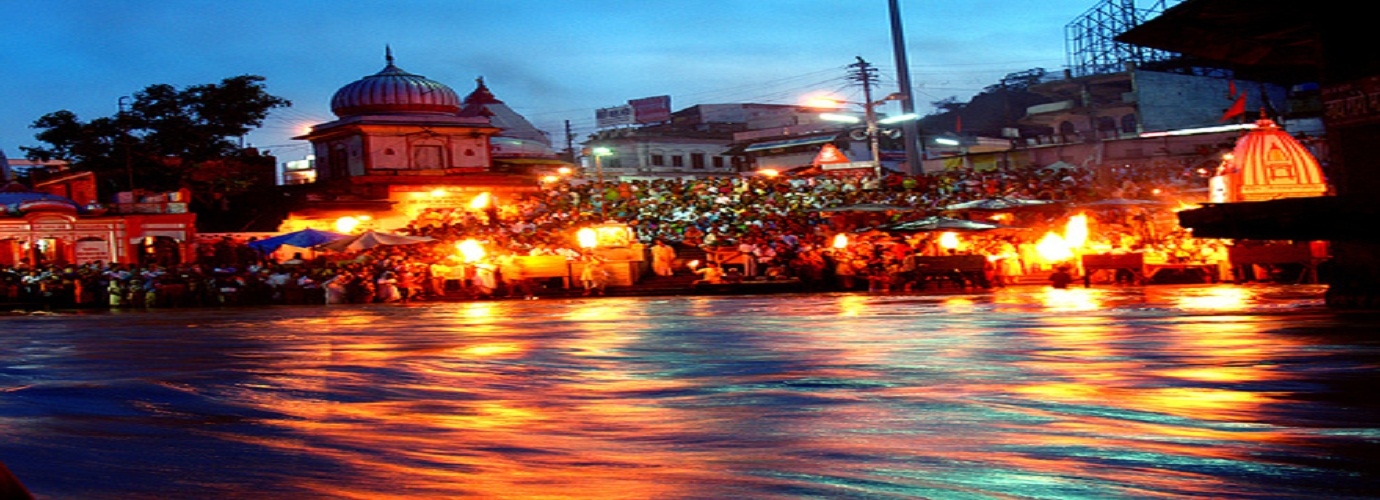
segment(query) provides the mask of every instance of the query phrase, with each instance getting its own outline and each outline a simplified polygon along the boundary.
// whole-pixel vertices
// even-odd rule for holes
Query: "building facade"
[[[538,190],[538,172],[531,165],[560,166],[543,135],[494,96],[480,78],[475,92],[462,101],[450,86],[399,69],[389,50],[383,70],[341,87],[334,95],[330,104],[337,120],[314,126],[302,139],[313,143],[316,182],[300,186],[302,195],[290,216],[279,225],[282,232],[306,228],[331,229],[343,217],[365,222],[363,228],[391,229],[400,227],[427,210],[465,210],[481,192],[500,200],[512,193]]]

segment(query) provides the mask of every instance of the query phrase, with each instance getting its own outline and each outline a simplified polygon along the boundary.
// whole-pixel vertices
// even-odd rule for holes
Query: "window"
[[[1122,117],[1121,122],[1121,133],[1134,134],[1137,130],[1136,118],[1134,114],[1127,114]]]
[[[441,146],[427,145],[420,145],[413,148],[413,157],[414,168],[419,169],[442,169],[444,164],[443,157],[443,150]]]
[[[725,158],[721,156],[713,156],[712,159],[712,166],[717,169],[721,169],[725,167]]]
[[[654,154],[650,156],[650,162],[652,166],[665,166],[665,157],[660,154]]]
[[[691,153],[690,157],[691,161],[691,168],[696,169],[704,169],[706,166],[706,157],[704,153]]]
[[[681,168],[684,167],[684,160],[683,156],[677,155],[671,157],[673,167]]]
[[[346,148],[342,145],[338,145],[333,147],[328,155],[327,164],[327,169],[329,177],[335,179],[341,179],[349,177],[348,164],[348,154]]]

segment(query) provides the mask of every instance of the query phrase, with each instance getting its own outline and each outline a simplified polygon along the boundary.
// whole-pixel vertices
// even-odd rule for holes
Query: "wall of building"
[[[1228,97],[1231,81],[1223,79],[1138,70],[1132,73],[1135,83],[1137,103],[1143,130],[1151,132],[1214,126],[1223,124],[1222,115],[1234,102]],[[1265,101],[1261,98],[1263,89],[1269,100],[1277,108],[1286,104],[1287,90],[1281,87],[1238,80],[1235,84],[1237,91],[1246,93],[1246,116],[1248,120],[1254,120]]]

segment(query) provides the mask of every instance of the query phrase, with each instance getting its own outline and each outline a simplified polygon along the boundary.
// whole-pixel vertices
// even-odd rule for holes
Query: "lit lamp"
[[[486,252],[482,245],[477,241],[473,239],[466,239],[456,244],[457,250],[459,251],[464,263],[471,263],[479,261],[485,257]]]
[[[946,250],[952,251],[959,247],[959,240],[957,234],[954,232],[944,232],[940,234],[939,243],[940,247]]]
[[[587,251],[596,248],[598,245],[598,235],[594,229],[586,227],[578,230],[576,234],[577,244],[583,249]]]
[[[846,248],[848,244],[848,239],[846,235],[842,233],[839,233],[833,238],[832,247],[837,250],[842,250]]]
[[[360,219],[352,216],[347,216],[339,218],[335,221],[334,226],[337,232],[344,233],[350,233],[356,229],[361,223]]]
[[[865,102],[859,103],[837,100],[829,98],[815,98],[808,100],[806,105],[811,107],[836,109],[840,108],[845,104],[862,104],[865,112],[863,120],[866,125],[865,130],[876,175],[880,180],[883,172],[880,157],[880,125],[892,125],[918,119],[919,115],[912,113],[904,114],[879,120],[875,111],[875,106],[889,100],[898,100],[903,98],[899,93],[894,93],[876,101],[872,101],[870,87],[864,85]],[[846,123],[856,123],[860,122],[859,117],[834,113],[821,113],[820,118],[824,120]]]

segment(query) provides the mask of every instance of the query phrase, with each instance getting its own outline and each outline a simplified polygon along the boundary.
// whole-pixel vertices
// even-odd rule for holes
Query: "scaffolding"
[[[1168,8],[1183,0],[1149,0],[1150,7],[1137,8],[1135,0],[1102,0],[1086,12],[1065,26],[1067,66],[1073,77],[1083,77],[1125,71],[1127,63],[1134,63],[1139,66],[1175,59],[1176,54],[1156,49],[1141,47],[1116,41],[1115,37],[1158,15]]]

